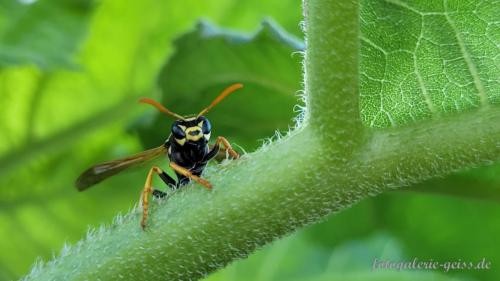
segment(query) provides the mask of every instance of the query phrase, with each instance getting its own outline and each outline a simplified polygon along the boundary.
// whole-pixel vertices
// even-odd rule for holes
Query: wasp
[[[208,145],[211,135],[211,123],[204,115],[230,94],[244,86],[238,83],[226,88],[213,100],[211,104],[196,115],[182,116],[169,110],[159,103],[149,98],[141,98],[139,102],[151,105],[168,116],[176,118],[172,124],[169,136],[161,146],[127,157],[94,165],[83,172],[76,181],[76,186],[79,191],[83,191],[98,183],[131,167],[141,165],[163,155],[167,156],[170,168],[176,173],[177,181],[159,167],[153,166],[148,172],[141,197],[143,213],[140,225],[144,231],[148,215],[149,196],[160,198],[167,196],[165,192],[152,188],[152,181],[155,174],[172,190],[177,189],[193,180],[211,191],[213,185],[201,176],[208,162],[218,154],[221,148],[234,159],[238,159],[239,155],[231,146],[227,139],[221,136],[217,137],[214,145]]]

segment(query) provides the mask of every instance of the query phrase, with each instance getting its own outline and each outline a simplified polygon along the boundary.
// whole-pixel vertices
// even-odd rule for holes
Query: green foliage
[[[325,130],[304,127],[295,133],[242,158],[240,162],[210,167],[207,176],[217,188],[210,194],[195,185],[175,194],[166,202],[153,204],[150,232],[140,232],[137,211],[117,219],[113,227],[92,232],[88,240],[62,252],[62,263],[46,267],[39,274],[88,279],[93,274],[136,277],[148,275],[151,271],[199,276],[247,254],[255,248],[323,215],[347,206],[361,197],[498,158],[498,66],[494,62],[498,49],[497,7],[489,0],[478,4],[449,1],[434,7],[396,1],[381,2],[361,1],[361,52],[356,54],[356,28],[332,30],[331,11],[337,11],[341,23],[355,23],[354,16],[340,13],[345,8],[354,14],[357,9],[330,1],[306,1],[309,16],[317,14],[319,21],[307,20],[320,31],[307,33],[310,46],[323,47],[317,61],[309,52],[306,77],[307,106],[321,110],[306,112],[306,126],[321,120]],[[300,1],[150,1],[106,1],[97,5],[60,3],[41,0],[34,5],[0,2],[0,57],[3,67],[0,73],[1,106],[0,125],[0,209],[0,281],[22,276],[37,255],[46,259],[66,241],[74,242],[84,235],[87,226],[109,221],[117,211],[125,212],[137,201],[145,170],[106,181],[99,187],[78,195],[71,186],[78,173],[90,164],[140,151],[139,137],[145,147],[157,146],[168,134],[169,121],[149,108],[134,106],[138,95],[153,96],[178,113],[198,113],[225,85],[242,81],[246,87],[210,112],[215,134],[225,136],[249,152],[258,147],[262,139],[293,126],[293,106],[299,102],[300,78],[300,43],[268,21],[253,35],[220,29],[203,21],[195,29],[181,36],[201,15],[222,26],[253,31],[265,13],[288,30],[299,36]],[[467,198],[498,199],[498,166],[492,166],[425,182],[411,190],[460,195],[461,199],[409,192],[396,192],[372,198],[274,244],[208,278],[214,280],[372,280],[493,280],[499,274],[496,270],[451,272],[452,278],[437,272],[370,272],[373,257],[410,260],[414,257],[444,260],[474,260],[485,257],[495,263],[499,262],[498,247],[490,238],[500,234],[495,221],[499,208],[494,201],[475,201]],[[53,38],[28,45],[47,25]],[[2,36],[10,30],[23,30],[14,41]],[[355,145],[360,146],[358,158],[345,166]],[[369,130],[365,127],[399,127],[391,130]],[[481,103],[481,84],[489,104]],[[163,96],[154,96],[156,80]],[[120,263],[109,259],[109,252],[122,259]],[[429,96],[436,113],[432,113],[425,97]],[[354,60],[360,63],[358,84]],[[328,34],[328,44],[318,44]],[[357,101],[356,85],[362,97]],[[334,52],[343,56],[328,57]]]
[[[87,22],[92,10],[92,0],[68,1],[64,0],[46,1],[38,1],[30,4],[19,1],[8,0],[0,3],[0,15],[2,19],[0,23],[0,68],[14,64],[35,64],[39,67],[45,69],[74,65],[71,57],[85,33]]]
[[[295,281],[304,280],[329,280],[333,281],[350,280],[366,280],[370,281],[381,280],[432,280],[436,281],[447,280],[457,280],[438,272],[420,272],[416,271],[372,269],[374,260],[383,261],[389,260],[395,262],[411,260],[403,254],[400,243],[394,238],[384,233],[375,233],[365,238],[357,240],[352,238],[347,242],[340,243],[334,250],[329,250],[305,236],[310,233],[310,229],[290,237],[284,238],[274,243],[272,247],[260,251],[245,261],[230,265],[224,270],[210,276],[206,281],[229,280],[259,280],[263,281],[278,280],[291,280]],[[256,272],[247,272],[248,268],[252,268]]]
[[[425,194],[416,194],[408,192],[393,192],[364,200],[351,208],[329,217],[326,221],[306,228],[287,238],[277,241],[254,254],[247,259],[236,262],[210,276],[206,281],[233,280],[238,277],[242,280],[265,280],[313,280],[319,276],[334,281],[339,276],[362,275],[365,280],[376,279],[385,272],[371,271],[374,258],[395,261],[412,261],[415,257],[422,261],[434,260],[442,262],[459,260],[478,262],[484,258],[494,263],[500,259],[495,242],[490,237],[499,233],[498,226],[495,222],[499,211],[498,203],[491,201],[482,201]],[[451,270],[445,274],[452,280],[495,280],[499,270],[493,268],[489,270]],[[399,277],[430,279],[435,278],[443,278],[444,271],[436,271],[434,276],[422,276],[420,271],[396,272],[392,270],[386,273],[397,279]],[[363,276],[364,271],[370,272]]]
[[[498,74],[500,70],[496,59],[498,52],[498,31],[497,16],[500,12],[500,7],[496,1],[408,1],[392,0],[388,1],[364,1],[361,10],[362,55],[361,64],[361,103],[363,122],[372,127],[400,126],[412,122],[489,106],[491,104],[498,104],[500,100]]]
[[[68,8],[68,13],[62,11],[54,17],[44,13],[31,17],[26,17],[24,21],[44,23],[31,25],[37,28],[47,27],[48,32],[59,38],[64,33],[64,45],[75,44],[70,53],[56,48],[55,42],[43,40],[44,45],[23,45],[20,49],[44,59],[50,68],[41,69],[30,60],[7,65],[0,69],[0,187],[0,250],[0,280],[12,280],[26,274],[37,256],[47,260],[67,242],[74,243],[84,236],[89,226],[110,221],[117,212],[126,212],[138,201],[146,170],[142,170],[113,179],[85,193],[77,193],[72,184],[79,173],[93,163],[132,154],[143,149],[135,136],[123,130],[141,113],[154,111],[137,105],[136,101],[139,96],[152,95],[157,73],[172,50],[171,41],[182,32],[192,27],[197,19],[204,16],[215,22],[245,30],[254,30],[265,15],[271,15],[282,23],[288,22],[287,29],[299,35],[300,1],[286,3],[279,1],[196,1],[138,1],[126,3],[122,1],[104,1],[90,7],[82,5],[78,12]],[[0,1],[0,30],[2,34],[8,30],[22,30],[15,18],[35,9],[35,5],[19,5],[19,1]],[[50,6],[43,10],[52,11],[72,7],[77,10],[76,0],[60,6],[57,1],[38,0],[37,5]],[[84,33],[64,31],[76,23],[89,29]],[[58,68],[68,66],[61,61],[68,61],[78,67],[67,70]],[[73,12],[87,15],[83,20],[71,17]],[[38,35],[24,29],[23,38]],[[51,24],[60,19],[68,19],[67,23]],[[15,45],[2,39],[0,45]],[[285,125],[289,117],[285,116],[280,122]],[[233,13],[233,9],[239,9],[238,17]],[[273,129],[286,130],[287,126],[282,126]],[[155,141],[160,142],[167,136],[163,136]],[[259,132],[259,136],[267,136],[265,132]]]
[[[293,54],[304,49],[302,43],[280,29],[273,23],[267,21],[262,24],[262,28],[251,36],[235,32],[225,31],[205,22],[200,22],[195,30],[182,36],[174,42],[175,52],[160,72],[158,82],[162,95],[162,102],[175,112],[185,115],[197,113],[209,104],[222,89],[236,82],[244,83],[244,89],[227,99],[209,114],[210,121],[215,124],[214,134],[222,135],[248,150],[252,150],[258,147],[262,139],[270,136],[278,129],[286,129],[294,116],[293,109],[298,102],[297,92],[300,88],[301,72],[300,64],[301,56]],[[164,115],[156,114],[152,125],[146,123],[139,132],[146,147],[154,147],[168,135],[170,127]],[[270,110],[276,104],[281,105]]]

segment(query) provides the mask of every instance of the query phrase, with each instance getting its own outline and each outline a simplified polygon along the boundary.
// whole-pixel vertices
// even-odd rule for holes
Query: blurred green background
[[[250,152],[278,132],[285,132],[294,125],[294,118],[300,105],[302,33],[300,27],[302,17],[301,0],[246,0],[126,1],[0,0],[0,280],[13,280],[26,274],[37,257],[47,260],[67,243],[74,243],[85,235],[89,227],[110,222],[115,214],[125,212],[138,202],[147,167],[115,177],[84,193],[78,193],[72,184],[80,172],[91,164],[131,154],[161,144],[168,135],[170,120],[158,115],[152,108],[135,104],[138,97],[147,96],[161,100],[167,107],[180,114],[195,113],[208,104],[223,87],[235,82],[244,82],[245,89],[229,98],[210,113],[214,134],[226,136],[239,150]],[[500,209],[499,166],[493,166],[470,171],[425,183],[402,192],[394,192],[366,200],[349,209],[261,249],[246,260],[238,261],[210,276],[209,280],[498,280],[500,256]],[[374,258],[396,261],[424,260],[477,262],[484,258],[493,264],[490,270],[414,271],[371,271]]]

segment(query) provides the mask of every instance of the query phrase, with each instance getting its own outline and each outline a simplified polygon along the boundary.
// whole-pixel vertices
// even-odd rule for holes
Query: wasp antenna
[[[162,105],[156,101],[152,99],[148,98],[141,98],[140,100],[139,98],[139,103],[143,103],[151,105],[158,109],[160,112],[165,113],[165,114],[170,116],[181,120],[185,120],[185,118],[184,117],[169,110]]]
[[[239,83],[236,83],[224,89],[222,93],[214,99],[210,105],[204,109],[197,115],[198,117],[205,114],[230,94],[237,90],[238,89],[243,88],[243,84]]]

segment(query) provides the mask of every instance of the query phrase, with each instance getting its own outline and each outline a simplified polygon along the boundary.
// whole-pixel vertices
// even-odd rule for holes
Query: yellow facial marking
[[[177,143],[182,146],[185,144],[186,140],[185,138],[181,139],[174,138]]]
[[[185,130],[186,134],[186,135],[187,140],[198,141],[202,136],[203,138],[202,130],[201,132],[201,127],[195,126],[191,127],[190,127]],[[189,133],[193,132],[197,132],[195,131],[199,132],[195,135],[192,135]]]
[[[184,131],[186,131],[186,126],[181,125],[177,125]]]
[[[204,134],[204,137],[208,142],[211,136],[211,133],[207,133],[209,134]]]

